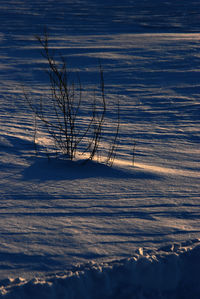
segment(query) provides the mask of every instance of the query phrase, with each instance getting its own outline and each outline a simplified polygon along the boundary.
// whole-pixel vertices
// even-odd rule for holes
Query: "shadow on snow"
[[[123,169],[115,166],[111,167],[104,164],[93,161],[73,161],[55,158],[49,160],[46,158],[39,158],[39,157],[35,159],[35,162],[23,171],[23,176],[24,180],[37,180],[41,181],[52,180],[70,180],[75,179],[98,178],[104,178],[127,179],[157,179],[160,177],[153,173],[142,171],[141,169],[133,167],[132,169]]]

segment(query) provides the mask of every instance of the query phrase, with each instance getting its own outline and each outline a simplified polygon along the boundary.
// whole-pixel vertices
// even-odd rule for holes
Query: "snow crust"
[[[200,299],[199,265],[200,261],[200,203],[199,165],[200,147],[200,85],[199,81],[200,65],[200,14],[198,1],[123,0],[119,1],[87,0],[79,1],[1,0],[0,8],[0,158],[0,297],[14,299],[45,298],[101,298]],[[51,48],[66,57],[72,75],[78,71],[88,102],[99,82],[98,60],[102,63],[105,79],[105,90],[109,113],[106,120],[107,140],[112,137],[111,126],[115,123],[116,101],[120,100],[120,142],[114,167],[110,168],[96,161],[80,166],[80,161],[70,162],[59,156],[48,161],[43,145],[52,143],[43,127],[39,128],[36,142],[42,151],[35,157],[33,142],[33,117],[24,101],[22,88],[27,88],[34,97],[46,96],[49,92],[49,86],[43,71],[46,65],[34,36],[43,33],[44,25],[49,28]],[[136,140],[135,161],[132,165],[132,149]],[[84,118],[80,121],[84,126]]]
[[[141,248],[130,258],[112,262],[98,264],[92,261],[88,264],[77,267],[70,271],[64,273],[60,273],[44,278],[35,278],[29,281],[20,277],[16,279],[7,279],[1,282],[1,298],[8,299],[31,299],[35,298],[42,299],[75,299],[81,298],[85,299],[116,298],[120,299],[127,298],[134,298],[138,299],[145,298],[151,299],[160,298],[170,299],[199,298],[200,290],[200,278],[199,274],[200,252],[200,244],[199,240],[192,240],[181,245],[177,244],[161,248],[156,252],[146,252]],[[190,246],[183,246],[190,244]]]

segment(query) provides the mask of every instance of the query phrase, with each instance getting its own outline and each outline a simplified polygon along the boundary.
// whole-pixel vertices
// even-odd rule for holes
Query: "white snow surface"
[[[200,280],[199,276],[200,254],[200,183],[200,120],[200,84],[199,80],[200,64],[200,47],[199,6],[197,1],[131,1],[99,1],[95,0],[69,1],[10,0],[0,2],[0,91],[0,298],[93,298],[193,298],[200,298]],[[49,87],[43,68],[45,63],[40,54],[40,48],[33,35],[42,33],[45,25],[49,27],[51,47],[66,58],[72,74],[78,72],[88,101],[99,83],[98,64],[99,58],[104,69],[105,91],[108,107],[105,147],[112,134],[112,126],[116,121],[116,102],[120,100],[120,141],[116,159],[112,169],[99,161],[95,161],[82,165],[79,160],[70,163],[60,155],[48,160],[42,144],[52,142],[41,126],[37,135],[37,142],[41,150],[39,155],[35,156],[33,141],[33,116],[24,100],[23,87],[37,97],[49,93]],[[134,167],[132,163],[132,151],[136,141]]]

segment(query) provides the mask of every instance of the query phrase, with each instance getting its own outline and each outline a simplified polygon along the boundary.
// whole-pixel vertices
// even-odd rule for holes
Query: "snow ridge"
[[[200,276],[198,275],[200,258],[200,244],[199,240],[193,240],[194,246],[185,246],[176,244],[171,246],[166,246],[162,248],[156,253],[153,252],[149,253],[141,248],[130,258],[112,262],[99,264],[91,262],[86,265],[78,266],[73,270],[62,274],[58,274],[50,276],[44,279],[36,278],[28,281],[22,278],[3,280],[1,288],[1,293],[0,298],[9,299],[13,299],[17,298],[24,299],[31,298],[54,299],[60,298],[73,299],[79,298],[86,299],[115,298],[119,299],[124,298],[147,298],[151,299],[158,298],[164,298],[169,299],[176,298],[199,298],[200,290]]]

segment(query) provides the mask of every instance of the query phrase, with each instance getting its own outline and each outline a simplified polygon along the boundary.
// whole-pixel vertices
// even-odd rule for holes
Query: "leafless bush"
[[[43,37],[38,36],[36,37],[42,48],[41,54],[47,63],[47,72],[50,84],[50,95],[40,98],[39,102],[32,96],[28,93],[24,92],[25,98],[34,115],[35,123],[34,141],[36,142],[36,133],[37,129],[36,124],[38,120],[42,123],[48,133],[51,137],[54,143],[55,149],[65,155],[68,159],[72,160],[76,158],[77,153],[83,153],[87,155],[88,159],[93,160],[99,153],[103,140],[105,120],[106,120],[107,105],[105,96],[103,71],[101,65],[99,66],[100,78],[100,97],[97,101],[95,94],[92,100],[88,104],[88,112],[87,117],[84,118],[82,113],[83,103],[83,91],[81,81],[78,76],[76,82],[69,80],[69,74],[65,60],[61,55],[57,60],[55,57],[49,46],[49,40],[48,35],[46,32]],[[119,132],[119,125],[120,121],[119,116],[119,104],[118,107],[116,125],[112,133],[113,139],[109,141],[109,145],[104,162],[108,165],[112,165],[115,158]],[[84,126],[82,123],[83,117],[84,119]]]

